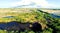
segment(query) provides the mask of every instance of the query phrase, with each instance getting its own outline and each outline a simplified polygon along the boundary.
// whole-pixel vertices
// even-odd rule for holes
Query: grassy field
[[[19,8],[18,9],[10,8],[6,8],[2,9],[1,7],[0,12],[0,17],[8,16],[17,14],[22,13],[28,13],[32,11],[29,9],[25,9],[27,8],[23,9]]]
[[[14,8],[4,8],[4,9],[0,9],[0,22],[5,22],[5,21],[8,22],[8,21],[11,21],[11,20],[14,21],[15,19],[14,17],[18,16],[17,17],[20,17],[23,18],[25,15],[24,14],[31,14],[31,17],[33,17],[35,15],[31,14],[33,11],[31,11],[36,9],[27,9],[26,7],[24,10],[23,8],[19,8],[17,9],[18,8],[14,9]],[[9,16],[14,16],[13,18],[3,18]],[[29,16],[29,15],[28,15]],[[25,19],[26,20],[26,19]]]

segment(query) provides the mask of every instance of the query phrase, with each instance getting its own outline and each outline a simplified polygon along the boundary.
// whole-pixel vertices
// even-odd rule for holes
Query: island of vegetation
[[[1,15],[0,20],[0,33],[60,33],[60,18],[57,17],[57,15],[51,14],[43,11],[39,9],[33,8],[35,9],[31,8],[32,9],[28,8],[30,9],[26,8],[27,9],[21,8],[14,8],[16,9],[12,8],[7,8],[9,9],[0,9],[1,12],[0,15],[1,13],[0,17]],[[22,29],[22,27],[23,27],[23,28]]]

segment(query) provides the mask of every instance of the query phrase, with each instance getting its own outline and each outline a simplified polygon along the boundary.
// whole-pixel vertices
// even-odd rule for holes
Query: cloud
[[[11,4],[11,6],[21,6],[21,7],[26,7],[26,8],[29,8],[29,7],[35,7],[36,8],[36,7],[47,8],[47,7],[51,7],[51,4],[48,3],[47,0],[21,0],[21,1],[15,2]],[[23,6],[24,4],[25,6]],[[33,3],[33,4],[32,3]],[[32,4],[32,5],[31,5]]]
[[[21,5],[19,6],[24,5],[29,5],[31,2],[28,0],[21,0],[23,1],[19,1],[11,4],[13,5],[11,6],[18,6]]]

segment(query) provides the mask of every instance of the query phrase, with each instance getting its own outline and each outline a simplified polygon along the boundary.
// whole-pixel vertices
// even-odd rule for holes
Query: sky
[[[59,5],[60,1],[60,0],[0,0],[0,8],[10,8],[14,7],[27,8],[60,8],[60,3]]]

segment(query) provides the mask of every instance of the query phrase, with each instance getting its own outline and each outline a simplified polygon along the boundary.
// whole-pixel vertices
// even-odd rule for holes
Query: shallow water
[[[8,23],[0,23],[0,29],[4,29],[3,30],[7,27],[10,27],[16,25],[14,26],[18,26],[18,23],[16,22],[12,22]]]
[[[54,18],[60,18],[60,16],[52,14],[49,14]]]
[[[3,17],[6,18],[13,18],[15,16],[5,16],[7,17]]]

